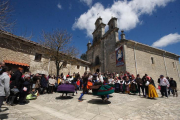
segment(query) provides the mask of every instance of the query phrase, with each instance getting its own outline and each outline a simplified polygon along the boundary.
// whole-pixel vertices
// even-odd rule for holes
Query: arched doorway
[[[99,56],[96,56],[95,61],[95,65],[100,65],[100,61]]]
[[[96,72],[99,73],[101,71],[98,69],[96,69]]]

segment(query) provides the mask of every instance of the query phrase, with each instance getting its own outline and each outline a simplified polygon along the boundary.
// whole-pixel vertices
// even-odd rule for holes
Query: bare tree
[[[79,53],[79,52],[76,47],[72,46],[71,43],[72,35],[70,34],[65,30],[55,30],[51,33],[45,32],[44,31],[42,35],[43,39],[43,40],[40,41],[40,44],[50,49],[51,50],[46,50],[44,53],[53,61],[55,62],[57,72],[57,76],[59,76],[59,71],[64,67],[62,66],[68,63],[72,63],[76,62],[75,56],[76,57],[77,57]]]
[[[11,22],[10,19],[11,14],[12,10],[9,6],[9,0],[0,0],[0,30],[11,30],[11,29],[15,23],[16,22]]]

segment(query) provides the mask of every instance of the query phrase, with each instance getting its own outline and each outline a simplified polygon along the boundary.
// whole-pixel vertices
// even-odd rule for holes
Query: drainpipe
[[[179,80],[180,82],[180,75],[178,67],[177,61],[176,62],[175,61],[177,70],[178,74]]]
[[[123,45],[123,50],[124,54],[123,52],[124,56],[124,64],[125,64],[124,66],[125,70],[124,68],[125,71],[123,72],[127,71],[126,67],[127,65],[126,56],[125,43]]]
[[[50,59],[49,57],[48,69],[48,73],[49,75],[49,71],[50,63]]]
[[[135,43],[134,46],[134,56],[135,64],[136,72],[136,76],[138,74],[137,67],[137,63],[136,56],[135,47],[137,43]]]
[[[165,58],[165,53],[167,52],[164,52],[163,55],[164,63],[166,72],[166,76],[168,76],[167,68]]]
[[[71,74],[71,62],[70,64],[70,76]]]

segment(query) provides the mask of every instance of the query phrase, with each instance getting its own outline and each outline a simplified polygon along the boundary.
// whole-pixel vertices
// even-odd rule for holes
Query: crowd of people
[[[82,76],[78,73],[76,73],[65,75],[64,76],[62,72],[59,76],[52,75],[38,74],[40,73],[34,74],[29,73],[31,72],[25,73],[23,73],[23,68],[19,67],[17,71],[13,73],[12,73],[10,68],[6,66],[5,66],[3,62],[0,62],[0,109],[1,107],[3,102],[6,98],[6,103],[11,105],[18,104],[23,104],[26,102],[26,98],[28,94],[36,95],[35,99],[36,98],[41,94],[47,94],[45,93],[51,94],[56,91],[58,86],[64,84],[72,84],[76,86],[75,92],[77,95],[77,90],[82,90],[82,93],[79,98],[79,101],[82,101],[82,98],[84,94],[88,93],[91,88],[87,89],[90,82],[93,85],[100,83],[106,85],[107,84],[113,87],[115,92],[119,93],[128,94],[137,94],[140,96],[147,97],[153,99],[158,97],[158,95],[156,89],[157,87],[160,91],[162,96],[160,97],[164,97],[168,98],[168,95],[172,94],[177,97],[178,96],[177,89],[177,85],[176,81],[172,78],[167,77],[165,78],[162,74],[158,80],[158,86],[156,87],[154,80],[149,76],[146,74],[142,77],[138,74],[136,77],[128,72],[114,73],[109,73],[108,71],[105,73],[95,73],[93,74],[89,72],[88,74],[87,72]],[[103,100],[108,100],[110,96],[106,95],[108,96],[104,96]]]

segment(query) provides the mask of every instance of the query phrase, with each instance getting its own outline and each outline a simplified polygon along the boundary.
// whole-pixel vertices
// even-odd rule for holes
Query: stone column
[[[163,53],[163,56],[165,68],[166,72],[166,76],[168,76],[167,68],[165,58],[165,53]]]
[[[135,47],[137,43],[135,43],[134,46],[134,56],[135,64],[136,72],[136,76],[138,73],[137,69],[137,65],[136,54]]]

